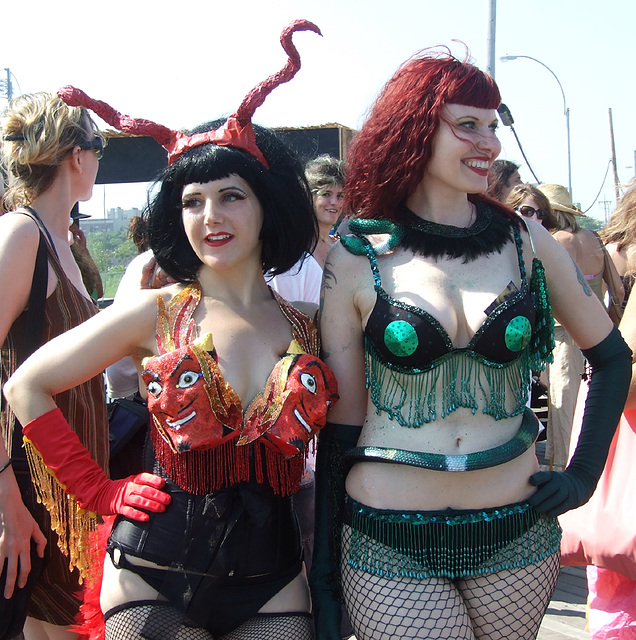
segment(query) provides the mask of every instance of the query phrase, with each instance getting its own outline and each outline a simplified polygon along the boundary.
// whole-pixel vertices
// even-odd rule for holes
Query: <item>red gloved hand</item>
[[[23,433],[40,455],[45,465],[49,468],[68,494],[74,496],[78,504],[83,508],[101,515],[112,515],[121,514],[134,520],[147,521],[150,517],[142,509],[153,512],[163,512],[171,500],[170,495],[160,490],[166,483],[162,478],[146,472],[121,480],[114,481],[109,479],[93,459],[63,416],[60,410],[56,408],[24,425]]]
[[[111,515],[120,514],[134,520],[148,521],[149,515],[138,509],[144,509],[151,512],[165,512],[165,506],[170,503],[171,499],[170,495],[159,489],[165,485],[164,478],[148,473],[141,473],[122,480],[111,481],[104,477],[98,494],[93,497],[88,505],[84,505],[82,500],[77,494],[76,498],[81,506],[102,515]]]

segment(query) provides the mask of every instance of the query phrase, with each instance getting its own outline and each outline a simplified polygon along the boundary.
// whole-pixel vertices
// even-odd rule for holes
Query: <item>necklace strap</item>
[[[59,256],[56,250],[55,245],[49,232],[36,210],[31,207],[27,205],[22,205],[22,209],[26,210],[29,215],[33,218],[36,223],[45,234],[55,255],[59,258]]]

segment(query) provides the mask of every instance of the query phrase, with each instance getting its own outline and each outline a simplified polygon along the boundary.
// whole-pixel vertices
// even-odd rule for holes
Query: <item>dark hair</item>
[[[501,100],[497,86],[492,78],[470,63],[461,61],[450,54],[448,48],[441,51],[425,51],[404,63],[387,83],[375,103],[366,122],[349,147],[347,158],[345,194],[345,212],[367,218],[395,218],[400,207],[420,183],[432,154],[433,142],[440,126],[443,107],[449,103],[491,109],[498,107]]]
[[[344,187],[345,179],[343,164],[340,160],[329,155],[325,154],[317,157],[307,162],[305,166],[305,175],[312,193],[332,185],[340,185]]]
[[[292,151],[269,129],[254,125],[255,141],[269,164],[267,168],[247,152],[236,148],[207,144],[194,147],[161,173],[156,182],[161,185],[158,192],[148,206],[147,215],[149,244],[160,266],[172,277],[180,282],[191,282],[196,278],[201,262],[190,245],[183,226],[181,200],[183,188],[190,183],[204,183],[224,178],[234,174],[247,181],[258,199],[263,211],[263,224],[261,231],[263,272],[284,273],[297,263],[305,253],[312,253],[317,240],[317,223],[308,186],[300,163]],[[216,129],[225,121],[218,120],[200,125],[191,131],[190,135]]]
[[[489,172],[488,179],[488,187],[487,194],[493,198],[499,200],[504,189],[509,186],[509,181],[511,177],[521,166],[509,160],[500,159],[494,161]]]
[[[127,231],[127,238],[132,240],[136,247],[139,255],[149,249],[148,241],[147,222],[142,216],[134,216],[130,219]]]

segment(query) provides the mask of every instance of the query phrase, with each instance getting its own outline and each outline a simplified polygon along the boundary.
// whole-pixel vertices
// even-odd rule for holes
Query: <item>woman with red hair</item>
[[[526,221],[485,195],[488,172],[501,148],[495,132],[500,95],[494,80],[471,64],[456,59],[448,51],[423,53],[406,62],[386,85],[349,151],[345,195],[350,231],[330,252],[325,266],[320,321],[324,357],[339,381],[340,401],[331,411],[318,448],[316,538],[311,578],[319,638],[340,638],[337,620],[339,587],[358,640],[397,638],[534,639],[555,585],[559,568],[560,530],[556,516],[587,501],[595,488],[623,405],[630,379],[630,352],[596,297],[590,296],[573,260],[539,223]],[[532,372],[549,359],[553,343],[553,312],[584,351],[594,370],[581,440],[570,466],[562,472],[540,471],[533,445],[540,428],[527,404]]]

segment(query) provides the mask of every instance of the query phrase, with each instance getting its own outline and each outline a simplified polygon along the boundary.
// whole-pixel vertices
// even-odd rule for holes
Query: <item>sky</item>
[[[235,0],[182,0],[167,4],[146,0],[111,0],[107,3],[78,0],[5,2],[0,16],[0,75],[5,67],[11,69],[14,94],[53,90],[69,83],[131,116],[143,117],[178,130],[234,112],[250,88],[281,68],[286,59],[278,41],[281,30],[294,19],[305,18],[320,26],[323,38],[307,31],[293,36],[303,62],[293,81],[276,89],[257,111],[253,121],[268,126],[298,126],[337,123],[356,129],[362,125],[366,112],[381,89],[400,64],[421,49],[444,44],[462,59],[468,49],[475,65],[487,69],[490,0]],[[525,58],[503,63],[498,58],[505,55],[531,56],[549,67],[560,81],[570,111],[572,198],[591,216],[603,220],[616,207],[613,168],[608,169],[611,154],[609,108],[612,112],[618,177],[622,186],[635,175],[636,131],[632,120],[636,97],[633,33],[636,22],[636,4],[631,0],[497,0],[494,77],[515,121],[514,128],[538,180],[568,185],[567,139],[563,97],[556,78],[538,62]],[[90,202],[81,204],[81,211],[100,217],[108,207],[143,207],[147,185],[97,186]],[[500,126],[501,157],[520,163],[522,180],[536,182],[509,127]]]

